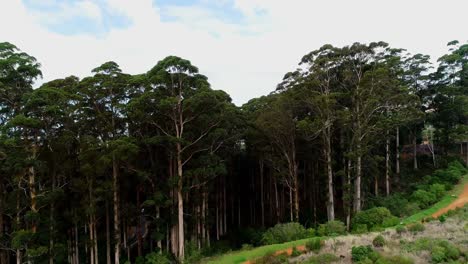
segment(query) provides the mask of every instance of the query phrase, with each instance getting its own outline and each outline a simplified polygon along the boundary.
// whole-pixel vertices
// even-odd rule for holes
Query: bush
[[[377,228],[384,227],[383,225],[385,220],[391,218],[391,220],[387,220],[386,224],[394,223],[395,218],[387,208],[383,207],[375,207],[370,209],[359,212],[355,215],[352,222],[353,224],[353,230],[355,230],[358,225],[366,225],[367,230],[371,230],[377,227]]]
[[[281,264],[288,263],[288,256],[285,254],[281,254],[276,256],[272,253],[270,254],[268,254],[259,259],[255,260],[255,264]]]
[[[431,252],[431,258],[434,263],[440,263],[445,261],[446,260],[445,251],[443,247],[437,246],[433,248]]]
[[[418,203],[413,202],[409,202],[404,208],[405,208],[404,212],[405,210],[406,215],[411,215],[415,214],[421,210],[420,205],[419,207]]]
[[[330,221],[324,224],[319,225],[318,232],[319,236],[333,236],[342,235],[346,233],[346,228],[343,222],[336,220],[332,221]]]
[[[445,186],[443,184],[439,184],[435,183],[437,184],[432,184],[429,188],[429,192],[431,193],[435,196],[437,200],[441,199],[444,195],[446,191]]]
[[[365,224],[355,224],[357,225],[353,225],[353,228],[352,233],[357,234],[361,234],[366,233],[368,232],[367,225]]]
[[[413,264],[414,262],[413,260],[407,257],[401,256],[390,256],[388,257],[381,257],[374,263],[377,264]]]
[[[291,255],[292,257],[296,257],[302,254],[296,247],[293,247],[292,250]]]
[[[428,207],[433,204],[436,200],[436,198],[434,194],[420,189],[421,190],[416,190],[411,196],[411,201],[416,203],[418,204],[420,208],[424,209]]]
[[[147,254],[145,257],[145,264],[164,264],[171,263],[170,259],[167,256],[167,255],[155,252],[154,252]]]
[[[302,239],[307,237],[308,233],[304,227],[298,223],[294,222],[289,223],[275,225],[274,227],[270,228],[263,234],[262,239],[262,243],[266,245],[286,242],[296,240]]]
[[[356,261],[361,261],[365,259],[370,257],[370,255],[375,251],[369,246],[354,246],[351,251],[352,259],[353,261],[358,262]]]
[[[446,220],[446,216],[444,215],[440,215],[438,218],[438,220],[442,223],[444,223]]]
[[[372,243],[374,247],[383,247],[386,243],[386,242],[383,236],[381,235],[379,235],[375,237]]]
[[[325,243],[324,242],[321,238],[312,238],[306,242],[306,247],[307,249],[316,253],[318,253],[322,247],[323,247]]]
[[[413,223],[415,224],[411,224],[407,226],[407,230],[414,233],[421,232],[425,230],[425,228],[423,224],[419,223]]]
[[[313,256],[306,261],[305,264],[326,264],[336,262],[340,260],[340,258],[335,255],[328,253],[324,253],[326,254],[321,254],[317,256]]]
[[[399,218],[395,216],[390,216],[392,217],[385,218],[383,222],[382,221],[382,226],[383,228],[392,227],[398,225],[400,223],[400,219]]]
[[[396,232],[399,234],[405,233],[407,231],[405,227],[402,225],[398,225],[396,228]]]

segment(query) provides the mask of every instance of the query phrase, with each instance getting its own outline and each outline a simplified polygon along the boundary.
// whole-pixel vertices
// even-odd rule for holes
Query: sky
[[[36,86],[44,82],[72,75],[82,78],[91,75],[91,70],[107,61],[116,61],[124,72],[132,74],[145,73],[166,56],[175,55],[189,60],[207,76],[214,89],[222,89],[230,94],[235,104],[240,105],[253,98],[268,94],[273,91],[286,72],[294,70],[303,55],[326,44],[342,46],[358,42],[386,41],[394,48],[404,48],[413,53],[430,54],[434,61],[447,51],[446,43],[456,39],[465,43],[468,39],[468,0],[247,0],[0,0],[0,42],[7,41],[36,58],[42,65],[43,79],[38,81]]]

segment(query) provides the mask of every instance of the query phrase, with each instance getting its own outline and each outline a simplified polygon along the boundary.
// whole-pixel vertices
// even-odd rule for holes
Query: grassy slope
[[[251,260],[263,256],[267,254],[286,249],[300,245],[304,245],[308,239],[301,239],[303,240],[298,240],[284,243],[280,244],[276,244],[258,247],[253,249],[247,250],[240,250],[225,254],[221,256],[208,259],[202,263],[213,264],[227,264],[242,263],[248,260]]]
[[[463,191],[465,184],[468,184],[468,175],[465,175],[459,184],[458,184],[449,192],[438,202],[429,208],[419,212],[419,213],[413,215],[408,217],[403,220],[403,224],[406,224],[414,222],[418,222],[422,220],[427,217],[429,217],[436,212],[441,209],[449,205],[455,200],[456,200],[459,194]]]
[[[278,244],[263,246],[248,250],[240,250],[225,254],[224,255],[207,259],[202,263],[213,264],[233,264],[242,263],[248,260],[251,260],[279,250],[284,250],[296,246],[300,245],[304,245],[308,239],[299,240],[288,242],[282,244]],[[468,175],[465,175],[460,184],[456,185],[453,190],[447,193],[439,202],[435,204],[431,207],[416,214],[406,218],[403,221],[404,224],[420,221],[436,212],[440,209],[445,207],[452,203],[463,190],[465,184],[468,184]]]

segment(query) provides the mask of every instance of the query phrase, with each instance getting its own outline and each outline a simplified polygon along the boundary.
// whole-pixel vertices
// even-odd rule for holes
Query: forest
[[[94,68],[87,78],[70,76],[36,85],[42,76],[40,61],[9,42],[0,43],[0,263],[90,263],[199,263],[205,257],[244,247],[264,245],[272,227],[282,223],[297,223],[305,230],[318,230],[338,225],[348,231],[370,227],[356,224],[366,210],[383,207],[398,219],[428,207],[461,178],[468,160],[468,44],[450,41],[446,53],[435,61],[425,54],[412,54],[401,48],[395,48],[384,42],[354,43],[341,47],[326,44],[298,59],[297,69],[291,69],[268,94],[237,107],[226,92],[212,88],[208,79],[189,60],[175,56],[165,57],[146,72],[135,75],[124,73],[116,62],[110,61]]]

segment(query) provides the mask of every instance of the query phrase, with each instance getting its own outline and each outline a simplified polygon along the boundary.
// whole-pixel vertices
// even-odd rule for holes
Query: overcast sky
[[[430,54],[434,61],[447,51],[446,43],[455,39],[465,42],[468,38],[468,0],[262,0],[0,0],[0,41],[8,41],[38,59],[41,64],[44,77],[42,82],[73,75],[83,77],[91,74],[91,69],[109,60],[117,62],[125,72],[133,74],[146,72],[160,60],[169,55],[176,55],[192,61],[209,79],[213,88],[227,91],[238,106],[252,98],[267,94],[273,90],[286,72],[294,70],[302,55],[327,43],[340,46],[358,42],[385,41],[394,47],[404,48],[413,53]]]

